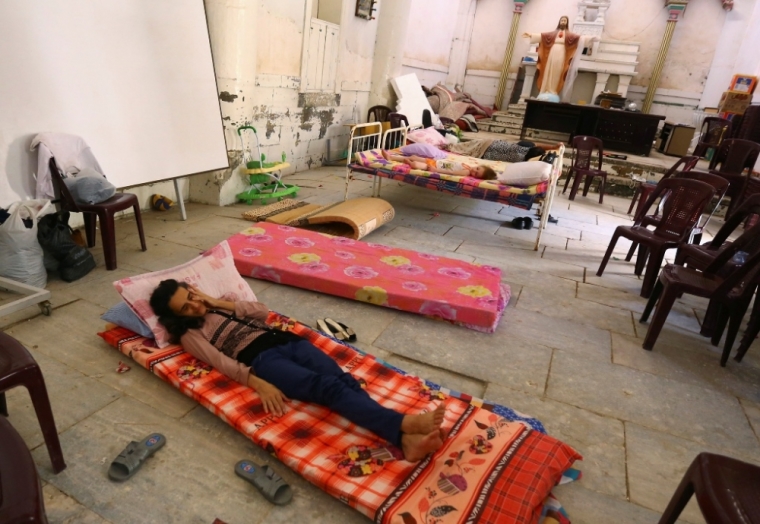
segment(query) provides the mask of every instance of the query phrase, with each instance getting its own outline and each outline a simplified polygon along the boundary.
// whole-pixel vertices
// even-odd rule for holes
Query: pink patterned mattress
[[[510,296],[510,288],[501,282],[501,270],[497,267],[473,264],[462,261],[379,244],[348,239],[280,225],[261,222],[228,239],[237,269],[242,275],[428,316],[486,332],[494,332]]]

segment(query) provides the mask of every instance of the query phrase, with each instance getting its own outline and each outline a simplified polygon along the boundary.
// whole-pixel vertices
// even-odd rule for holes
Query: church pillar
[[[666,59],[676,24],[682,15],[687,5],[689,0],[667,0],[667,7],[669,14],[665,32],[658,55],[656,59],[648,87],[642,108],[642,112],[647,113],[650,111],[657,87]]]
[[[375,44],[375,51],[373,60],[369,106],[379,105],[394,106],[395,96],[389,81],[402,73],[402,65],[412,2],[408,0],[383,0],[379,5],[377,16],[377,34]]]
[[[494,104],[496,108],[501,109],[507,84],[509,71],[517,36],[520,18],[524,7],[528,0],[514,0],[514,9],[510,31],[497,92]],[[526,74],[525,85],[528,85],[528,79]],[[532,87],[532,76],[530,85]],[[526,97],[521,96],[521,100]]]
[[[252,116],[255,99],[253,92],[255,86],[257,58],[257,41],[256,32],[251,30],[257,23],[257,0],[205,0],[205,5],[212,51],[227,144],[230,149],[239,149],[240,145],[236,133],[237,127],[246,124]]]
[[[469,54],[469,50],[473,31],[477,0],[460,0],[457,20],[449,63],[449,70],[447,75],[446,84],[452,86],[459,86],[463,88],[465,80],[467,61]]]

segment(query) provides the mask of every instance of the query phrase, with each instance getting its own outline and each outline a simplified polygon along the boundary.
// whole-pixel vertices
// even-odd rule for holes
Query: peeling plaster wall
[[[719,1],[690,1],[681,21],[677,22],[671,45],[658,88],[695,93],[702,93],[726,16]],[[607,15],[607,21],[603,38],[641,43],[638,71],[639,75],[633,79],[631,85],[648,86],[652,71],[660,46],[667,21],[667,16],[661,3],[657,2],[624,2],[613,0]]]
[[[407,34],[405,46],[404,58],[448,68],[450,52],[456,26],[459,4],[459,0],[416,0],[412,3],[409,21],[410,30]],[[422,28],[436,28],[433,30],[419,30]]]
[[[352,122],[355,108],[360,116],[367,113],[377,22],[354,17],[355,2],[344,0],[342,6],[339,60],[336,76],[336,91],[328,93],[300,93],[300,74],[304,16],[308,3],[301,0],[235,0],[239,2],[256,1],[257,7],[256,20],[247,24],[256,38],[251,57],[241,50],[240,74],[235,78],[238,91],[225,93],[220,91],[228,144],[231,170],[195,176],[191,185],[191,200],[225,206],[236,201],[235,195],[248,188],[247,177],[239,171],[242,155],[236,129],[242,125],[253,125],[257,130],[262,152],[268,160],[280,159],[284,152],[291,166],[283,171],[284,175],[320,166],[329,154],[331,159],[340,156],[346,149],[350,128],[344,124]],[[235,42],[234,34],[216,37]],[[239,25],[231,23],[227,30],[242,30]],[[212,49],[215,40],[212,34]]]
[[[473,31],[467,65],[468,70],[500,71],[508,41],[509,31],[512,21],[514,3],[510,1],[498,0],[478,0]],[[533,8],[533,2],[530,2],[526,10]],[[518,46],[515,50],[515,56],[518,56]],[[520,51],[520,58],[525,51]]]
[[[261,73],[300,76],[301,50],[305,4],[304,0],[260,0],[257,21],[249,30],[257,34],[257,71]]]

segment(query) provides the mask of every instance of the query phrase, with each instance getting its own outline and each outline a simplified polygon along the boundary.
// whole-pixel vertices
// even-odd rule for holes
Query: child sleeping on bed
[[[211,365],[231,379],[255,389],[260,396],[265,412],[280,416],[284,413],[289,398],[323,405],[397,446],[408,461],[418,461],[442,447],[445,409],[441,403],[433,412],[416,415],[406,415],[382,406],[371,398],[352,375],[343,371],[335,361],[308,341],[290,332],[268,329],[265,324],[270,310],[261,302],[234,302],[210,297],[197,289],[172,279],[162,281],[152,294],[150,304],[162,324],[170,334],[172,343],[180,343],[189,354]]]
[[[462,177],[468,176],[479,179],[486,180],[496,180],[497,176],[494,170],[487,166],[472,166],[445,158],[430,158],[413,155],[399,155],[393,154],[386,150],[382,151],[385,160],[404,163],[415,169]]]

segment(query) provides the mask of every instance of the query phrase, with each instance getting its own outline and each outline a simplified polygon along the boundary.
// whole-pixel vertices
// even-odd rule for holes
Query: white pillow
[[[528,161],[522,162],[507,164],[504,172],[496,174],[498,181],[502,184],[512,186],[531,186],[549,180],[551,173],[552,165],[541,161],[534,162]]]
[[[162,280],[173,279],[193,285],[211,296],[233,301],[256,301],[255,295],[246,282],[237,271],[229,245],[226,240],[193,260],[175,267],[159,271],[126,278],[113,283],[118,293],[143,322],[148,325],[154,335],[159,349],[169,345],[169,334],[158,320],[149,303],[151,294]]]

